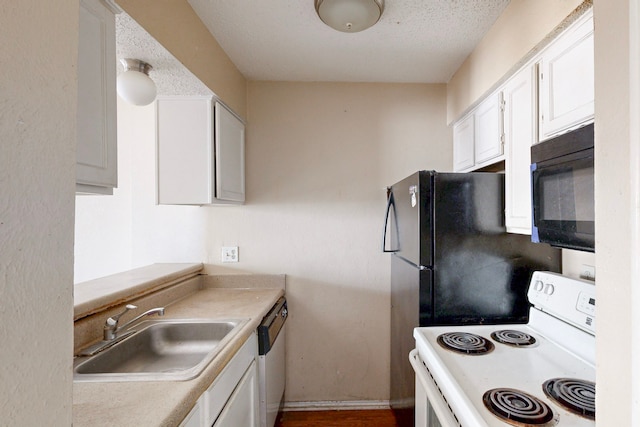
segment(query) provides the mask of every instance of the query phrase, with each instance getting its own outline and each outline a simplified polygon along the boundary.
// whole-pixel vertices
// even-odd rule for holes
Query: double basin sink
[[[199,375],[227,343],[229,343],[241,328],[246,324],[247,320],[176,319],[175,319],[165,320],[143,321],[136,325],[135,332],[126,338],[92,356],[86,357],[76,357],[74,364],[74,381],[96,381],[100,382],[117,381],[180,381],[192,379]]]

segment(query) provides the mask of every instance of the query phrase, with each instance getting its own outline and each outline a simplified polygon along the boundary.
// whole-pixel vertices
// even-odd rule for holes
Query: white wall
[[[563,249],[562,252],[562,273],[568,276],[577,278],[582,277],[582,273],[587,265],[595,268],[596,258],[594,253],[571,250]],[[596,273],[596,278],[597,276],[597,270]]]
[[[76,195],[76,203],[74,261],[74,282],[77,283],[123,271],[132,268],[132,243],[131,156],[132,134],[136,128],[131,126],[135,123],[136,113],[132,106],[127,108],[118,96],[118,188],[114,189],[114,196],[94,195]],[[153,123],[143,123],[138,127],[153,131]],[[132,110],[129,114],[123,114],[123,106],[126,111]]]
[[[155,103],[145,107],[131,106],[118,97],[118,187],[112,196],[76,196],[75,284],[84,281],[158,262],[200,262],[205,259],[206,223],[206,209],[189,206],[156,206],[155,163]]]
[[[53,2],[27,0],[18,2],[3,2],[0,11],[0,169],[0,424],[14,426],[71,425],[72,388],[73,236],[77,86],[77,52],[79,7],[77,0],[64,0]]]

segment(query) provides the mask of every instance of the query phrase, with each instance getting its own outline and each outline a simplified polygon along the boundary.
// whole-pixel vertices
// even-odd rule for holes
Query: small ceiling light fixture
[[[134,105],[142,106],[150,104],[155,100],[156,94],[156,87],[154,82],[149,76],[149,72],[153,67],[149,64],[137,59],[121,59],[120,61],[124,67],[124,72],[119,75],[117,79],[117,92],[124,100]]]
[[[384,0],[315,0],[315,7],[318,15],[323,22],[329,26],[339,31],[351,33],[364,30],[374,25],[380,18],[384,9]]]

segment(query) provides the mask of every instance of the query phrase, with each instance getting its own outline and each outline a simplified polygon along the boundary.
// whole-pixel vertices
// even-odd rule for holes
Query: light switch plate
[[[222,251],[221,258],[223,263],[237,263],[239,260],[239,254],[237,245],[232,247],[222,247]]]

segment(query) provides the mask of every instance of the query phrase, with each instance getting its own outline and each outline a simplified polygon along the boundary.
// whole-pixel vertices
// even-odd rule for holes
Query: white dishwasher
[[[260,427],[273,427],[284,396],[285,382],[285,331],[283,327],[288,314],[286,298],[282,297],[278,301],[264,318],[258,328],[258,340],[259,348],[258,365],[259,387],[259,413]]]

